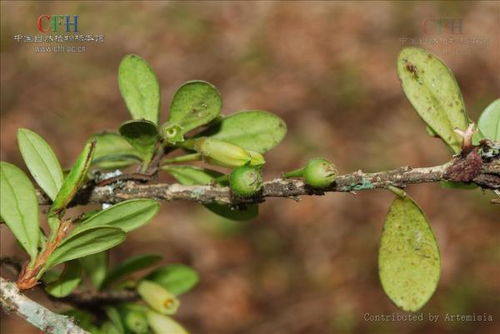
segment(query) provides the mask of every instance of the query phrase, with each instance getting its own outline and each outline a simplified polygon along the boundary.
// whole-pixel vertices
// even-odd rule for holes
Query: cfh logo
[[[78,32],[78,16],[74,15],[40,15],[37,20],[37,26],[38,30],[42,33],[57,32],[63,32],[61,31],[70,32]]]
[[[463,19],[443,18],[438,19],[425,19],[422,26],[424,34],[441,34],[445,33],[452,34],[463,34]]]

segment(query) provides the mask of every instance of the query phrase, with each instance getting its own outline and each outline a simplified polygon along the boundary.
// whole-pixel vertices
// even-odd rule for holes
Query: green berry
[[[312,159],[308,162],[303,171],[303,176],[306,184],[310,185],[316,188],[323,188],[328,186],[336,180],[337,174],[337,170],[334,164],[325,159],[321,158],[315,158],[317,159]]]
[[[248,197],[254,195],[261,190],[263,183],[262,175],[260,169],[255,167],[249,166],[242,166],[234,169],[230,175],[229,180],[230,186],[234,193],[240,196],[244,197]]]

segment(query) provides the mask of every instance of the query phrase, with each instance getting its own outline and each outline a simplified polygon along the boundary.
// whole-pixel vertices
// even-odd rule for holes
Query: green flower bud
[[[252,157],[249,152],[239,146],[221,140],[210,138],[200,138],[195,142],[194,147],[197,152],[201,153],[204,158],[211,163],[230,168],[242,166],[250,162]]]
[[[172,318],[152,311],[148,310],[146,314],[147,314],[147,318],[150,326],[153,329],[154,333],[166,333],[185,334],[189,333],[178,323]]]
[[[185,141],[184,140],[182,128],[182,127],[176,124],[174,124],[166,123],[162,125],[161,132],[163,138],[168,142],[172,144],[174,144]]]
[[[317,159],[312,159],[308,162],[303,171],[303,176],[306,184],[310,185],[317,188],[323,188],[328,186],[335,181],[338,173],[336,168],[334,164],[325,159],[321,158],[315,158]]]
[[[151,281],[146,280],[142,280],[138,285],[137,290],[139,294],[146,303],[153,309],[158,312],[162,314],[175,314],[180,304],[178,299],[172,294],[160,285]]]
[[[130,331],[136,334],[148,334],[148,327],[149,327],[146,315],[144,311],[137,310],[133,310],[129,308],[124,310],[122,318],[125,325]]]
[[[265,164],[265,160],[263,155],[258,152],[249,150],[247,150],[251,157],[250,163],[248,163],[252,166],[261,166]]]
[[[105,321],[107,322],[104,322],[100,329],[102,333],[113,334],[120,334],[120,330],[110,321]]]
[[[254,195],[262,189],[263,182],[262,175],[260,169],[255,167],[249,166],[242,166],[234,169],[230,175],[229,180],[230,186],[234,193],[240,196],[245,197]]]

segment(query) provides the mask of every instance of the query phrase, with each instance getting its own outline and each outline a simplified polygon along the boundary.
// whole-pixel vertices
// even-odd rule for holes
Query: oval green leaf
[[[119,264],[108,273],[103,284],[103,287],[109,286],[111,284],[118,281],[136,271],[138,271],[156,264],[163,258],[159,255],[150,254],[142,255],[131,257]]]
[[[58,211],[64,210],[74,197],[83,184],[86,176],[89,170],[95,149],[95,140],[87,142],[74,165],[73,165],[54,201],[50,209],[50,214],[60,212]]]
[[[122,168],[141,162],[141,156],[130,144],[126,139],[117,133],[107,132],[100,133],[93,136],[96,140],[96,148],[92,164],[100,168],[109,169]]]
[[[81,266],[87,277],[89,277],[92,284],[95,288],[100,289],[105,278],[106,277],[108,261],[108,252],[101,252],[99,253],[93,254],[79,259]]]
[[[81,267],[79,261],[69,261],[66,265],[60,277],[55,281],[47,285],[44,289],[51,295],[60,298],[64,297],[68,295],[80,284],[81,280]]]
[[[219,122],[215,124],[201,135],[208,136],[234,144],[248,150],[255,151],[262,154],[272,149],[282,141],[286,134],[287,129],[285,123],[282,119],[275,115],[266,111],[254,110],[238,112],[226,117]]]
[[[163,127],[164,136],[167,140],[171,137],[178,141],[178,137],[179,133],[168,133],[168,129],[175,130],[183,135],[189,131],[206,124],[215,119],[220,113],[222,106],[222,98],[217,88],[208,82],[196,80],[198,81],[188,81],[178,88],[171,102],[168,121]],[[177,126],[180,128],[173,128]]]
[[[162,286],[170,292],[177,296],[187,292],[193,288],[199,282],[199,277],[196,271],[190,267],[182,264],[170,264],[154,271],[145,278]]]
[[[157,77],[147,62],[139,56],[131,54],[124,57],[120,64],[118,74],[118,80],[120,92],[126,103],[128,109],[134,120],[147,120],[157,125],[159,120],[160,102],[160,89]]]
[[[21,245],[30,256],[33,261],[38,253],[37,247],[40,239],[39,214],[37,197],[33,185],[25,173],[15,165],[1,161],[0,166],[0,215],[16,238]]]
[[[87,228],[106,225],[119,228],[126,232],[136,229],[150,221],[155,216],[159,210],[160,205],[157,201],[149,199],[131,199],[114,205],[91,216],[87,219],[83,221],[74,229],[73,234]]]
[[[482,113],[479,118],[478,123],[478,127],[482,135],[486,138],[495,141],[500,142],[500,99],[497,99],[488,106]]]
[[[19,129],[17,135],[18,145],[24,160],[31,174],[38,184],[51,199],[54,200],[64,181],[62,169],[60,164],[55,154],[47,142],[40,136],[31,130],[25,129]]]
[[[161,168],[169,173],[180,183],[184,185],[191,185],[210,184],[211,182],[215,182],[215,179],[223,175],[222,173],[215,171],[192,166],[166,166]],[[250,204],[240,208],[234,208],[227,205],[213,203],[211,204],[204,204],[205,207],[217,215],[236,221],[245,221],[250,220],[258,216],[258,204]]]
[[[126,233],[120,228],[108,226],[95,226],[75,233],[71,233],[56,249],[50,256],[47,261],[44,268],[49,269],[58,264],[104,251],[117,245],[124,241],[126,237]]]
[[[450,148],[455,154],[461,151],[462,138],[453,130],[458,129],[465,130],[469,122],[465,109],[463,98],[459,87],[451,70],[440,60],[425,50],[414,47],[403,48],[399,55],[397,64],[398,74],[405,94],[417,112],[431,130],[439,136]]]
[[[425,305],[436,289],[440,274],[440,256],[438,246],[430,225],[422,211],[409,196],[403,198],[398,197],[394,200],[386,217],[378,255],[379,275],[384,291],[397,306],[403,310],[415,312]]]
[[[122,136],[129,142],[138,153],[144,162],[148,163],[151,159],[155,151],[157,142],[159,138],[157,128],[155,124],[149,121],[143,120],[127,121],[121,125],[119,131]]]

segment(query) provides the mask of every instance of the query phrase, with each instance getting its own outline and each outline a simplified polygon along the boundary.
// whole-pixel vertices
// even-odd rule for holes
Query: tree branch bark
[[[10,282],[1,277],[0,278],[0,301],[3,311],[10,313],[14,313],[41,330],[45,333],[50,334],[90,334],[76,325],[69,317],[54,313],[43,306],[37,303],[20,293],[15,283],[14,282]]]
[[[71,205],[83,205],[91,203],[115,203],[134,198],[148,198],[167,201],[180,200],[194,201],[205,204],[216,203],[236,206],[240,205],[264,202],[265,198],[278,197],[296,199],[300,196],[313,195],[323,195],[328,192],[353,192],[376,189],[384,189],[390,186],[404,188],[409,185],[420,183],[431,183],[443,181],[458,181],[455,174],[450,175],[449,170],[463,160],[455,159],[447,163],[432,167],[417,168],[403,167],[392,170],[370,173],[359,171],[338,176],[337,180],[329,187],[322,189],[316,189],[309,186],[299,179],[286,179],[278,178],[264,183],[262,191],[258,194],[252,197],[245,198],[234,195],[229,187],[224,187],[214,184],[189,186],[178,184],[141,184],[133,181],[119,182],[110,185],[102,186],[88,185],[78,193]],[[477,174],[468,182],[473,183],[484,189],[500,190],[500,158],[489,162],[483,164]],[[50,204],[50,200],[43,193],[38,192],[39,204]]]

